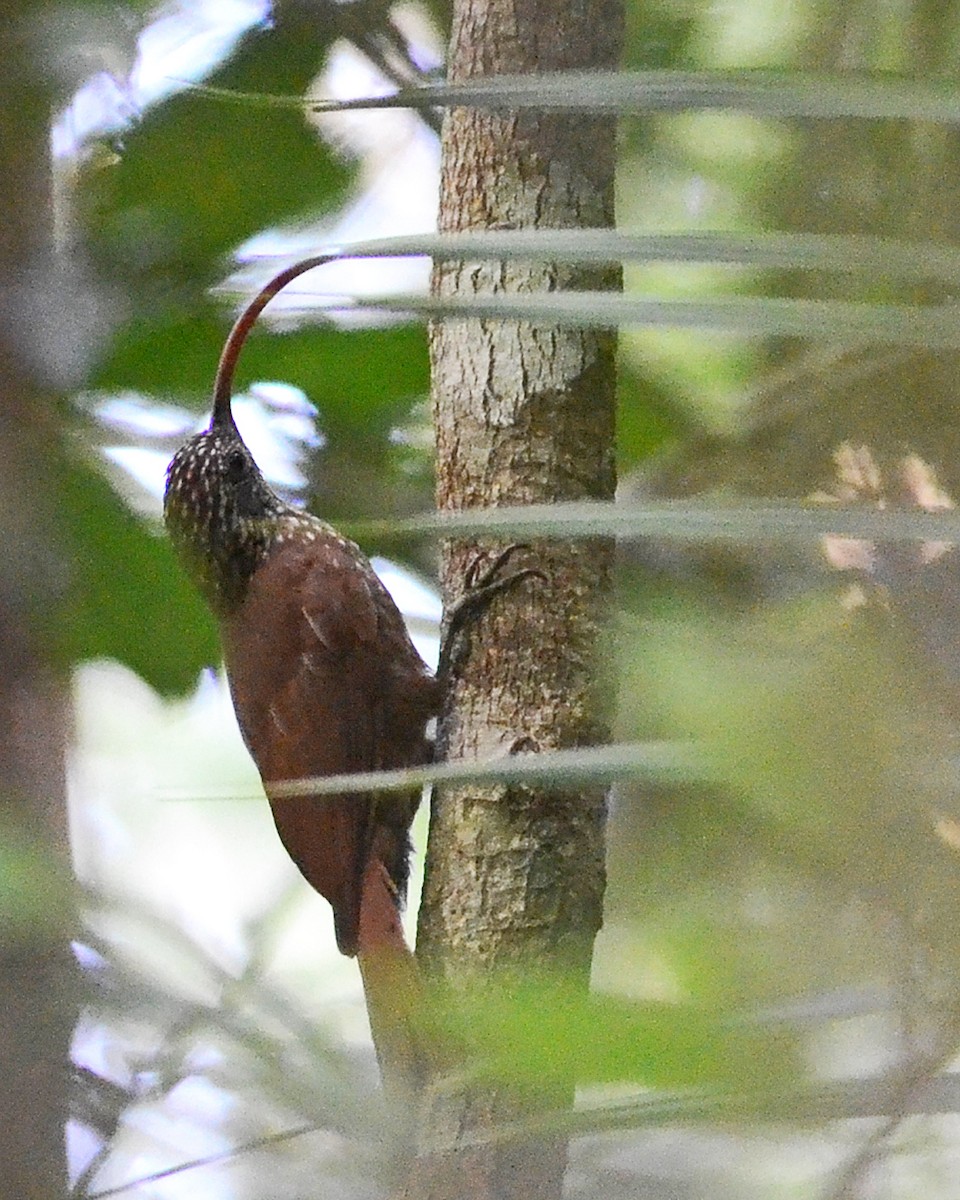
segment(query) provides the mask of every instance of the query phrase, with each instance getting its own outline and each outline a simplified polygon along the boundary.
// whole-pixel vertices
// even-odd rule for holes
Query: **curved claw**
[[[517,552],[531,549],[528,543],[514,543],[505,548],[480,575],[479,566],[485,556],[478,554],[468,567],[465,576],[466,590],[449,612],[437,673],[445,690],[448,684],[457,645],[468,623],[479,618],[496,596],[507,591],[526,579],[535,578],[547,583],[547,575],[538,568],[521,568],[504,575],[500,574],[504,567]]]
[[[529,543],[512,543],[500,552],[483,573],[479,575],[480,567],[486,557],[483,552],[476,554],[467,569],[465,576],[465,586],[468,591],[478,588],[483,588],[493,583],[500,571],[515,554],[521,551],[527,551],[533,549]]]

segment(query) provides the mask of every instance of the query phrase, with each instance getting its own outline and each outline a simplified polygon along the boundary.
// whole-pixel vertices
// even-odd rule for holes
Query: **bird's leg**
[[[454,666],[463,650],[463,636],[468,626],[482,615],[495,597],[510,590],[525,579],[536,578],[546,583],[547,576],[539,568],[522,568],[503,573],[504,569],[516,553],[531,549],[526,543],[513,543],[500,552],[493,561],[480,572],[485,556],[481,553],[472,560],[466,572],[464,593],[455,603],[448,614],[436,677],[440,684],[442,696],[446,696]]]

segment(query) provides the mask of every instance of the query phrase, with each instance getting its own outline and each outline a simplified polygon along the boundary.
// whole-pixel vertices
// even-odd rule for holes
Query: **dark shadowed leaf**
[[[103,477],[85,464],[67,464],[57,479],[62,536],[71,559],[67,596],[53,634],[54,646],[63,662],[77,662],[100,657],[116,658],[131,667],[162,693],[183,692],[195,683],[201,667],[218,664],[220,655],[213,622],[174,561],[168,542],[133,515]]]
[[[83,184],[82,204],[93,241],[121,274],[135,276],[140,271],[175,271],[179,286],[190,278],[213,279],[217,260],[245,238],[288,217],[331,209],[341,197],[348,173],[297,110],[270,112],[214,104],[194,91],[185,91],[149,110],[140,122],[126,132],[117,162],[87,172]],[[282,23],[273,29],[253,31],[242,40],[231,60],[212,77],[221,85],[258,89],[281,81],[290,92],[302,93],[319,69],[327,46],[317,35]]]

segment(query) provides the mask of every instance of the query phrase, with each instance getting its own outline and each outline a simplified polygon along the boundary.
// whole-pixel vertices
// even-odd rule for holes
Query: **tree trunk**
[[[456,994],[493,972],[499,982],[554,970],[587,986],[594,937],[600,925],[604,882],[604,792],[473,786],[436,792],[432,815],[417,951],[427,972]],[[611,500],[614,490],[615,334],[501,320],[438,322],[430,334],[438,450],[438,504],[441,509],[590,499]],[[469,651],[456,674],[440,733],[441,748],[452,760],[547,750],[603,742],[607,731],[596,685],[599,637],[608,596],[612,546],[597,539],[583,543],[539,541],[515,561],[542,569],[547,581],[529,580],[499,597],[469,634]],[[441,229],[609,227],[612,223],[616,124],[609,118],[454,109],[443,123]],[[548,1198],[559,1194],[567,1152],[564,1138],[478,1145],[503,1123],[532,1115],[529,1098],[523,1105],[507,1087],[445,1095],[426,1118],[419,1165],[408,1194]],[[617,66],[623,7],[615,0],[456,0],[449,77],[455,81],[497,74]],[[619,287],[619,272],[548,264],[450,264],[435,270],[436,295]],[[478,547],[458,540],[444,548],[444,593],[449,604],[460,594]],[[537,1109],[569,1105],[573,1080],[546,1082]]]
[[[0,19],[0,47],[5,65],[0,86],[4,125],[0,137],[0,176],[4,181],[0,211],[0,291],[5,299],[0,324],[0,855],[0,988],[4,997],[0,1026],[0,1194],[25,1200],[53,1200],[67,1191],[64,1133],[67,1116],[70,1042],[76,1018],[76,993],[70,944],[72,892],[65,801],[64,749],[67,724],[67,692],[50,668],[44,652],[44,629],[50,630],[52,593],[63,570],[51,550],[43,484],[49,480],[51,442],[59,433],[54,413],[43,404],[31,376],[38,346],[29,303],[43,300],[41,279],[51,256],[50,230],[49,97],[38,77],[29,47],[35,13],[31,4],[17,3]]]

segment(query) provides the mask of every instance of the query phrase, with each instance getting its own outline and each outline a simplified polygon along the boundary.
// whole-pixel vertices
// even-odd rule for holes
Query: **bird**
[[[432,758],[425,727],[440,705],[440,683],[416,651],[396,604],[360,548],[325,521],[282,500],[268,484],[239,433],[232,410],[232,378],[241,346],[263,307],[291,279],[328,259],[321,256],[295,264],[271,280],[239,317],[225,343],[215,379],[211,424],[176,451],[167,471],[163,517],[176,554],[216,618],[231,697],[242,737],[261,775],[280,839],[303,876],[332,906],[337,945],[343,954],[354,957],[360,949],[364,889],[388,894],[393,914],[400,908],[409,876],[409,828],[419,802],[419,794],[308,796],[282,795],[275,785],[310,777],[422,765]]]
[[[280,840],[305,879],[331,906],[338,949],[359,962],[373,1038],[385,1082],[411,1091],[437,1072],[443,1053],[435,1037],[418,1033],[418,1015],[426,1005],[423,978],[403,933],[400,916],[409,877],[411,823],[419,804],[420,792],[293,794],[289,784],[322,776],[423,766],[435,758],[427,723],[441,713],[466,630],[498,595],[526,578],[546,578],[536,566],[506,569],[524,543],[509,544],[488,563],[482,553],[469,564],[461,596],[446,612],[439,666],[434,674],[416,651],[396,604],[360,548],[325,521],[282,500],[268,484],[237,429],[232,409],[232,384],[240,349],[264,307],[289,281],[337,256],[320,254],[293,264],[273,277],[241,312],[225,341],[215,377],[210,425],[181,446],[167,467],[163,518],[175,552],[217,621],[228,684],[240,732],[260,774]]]

